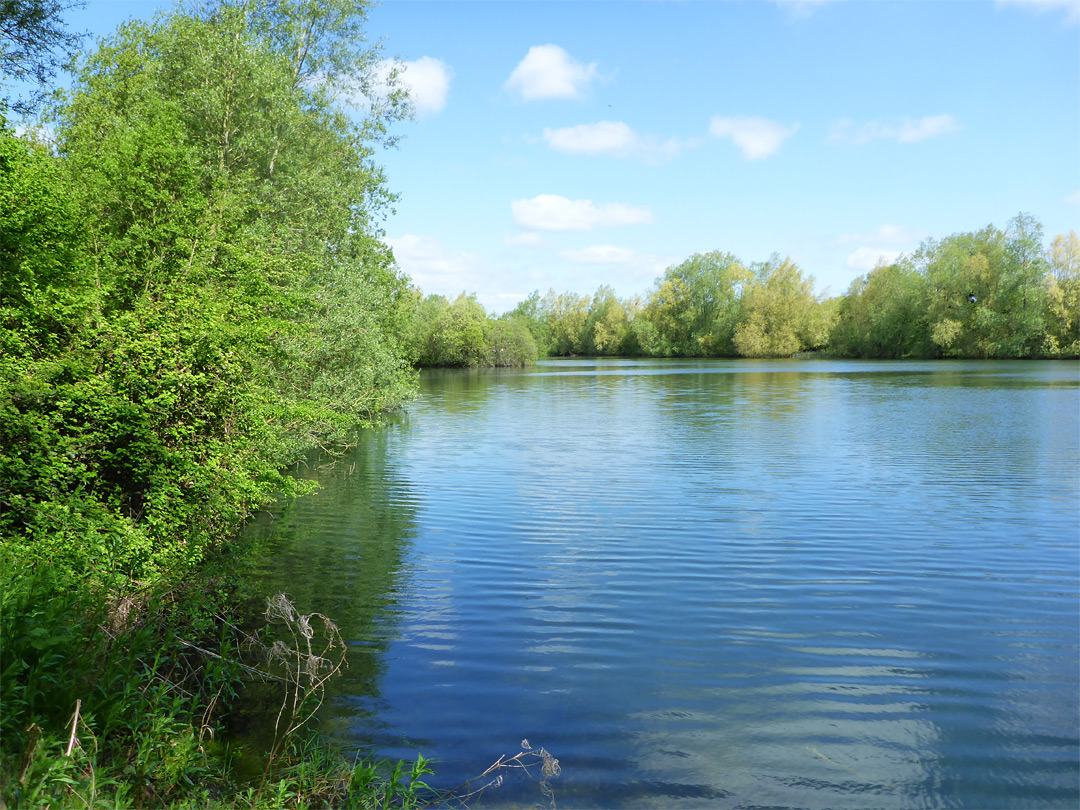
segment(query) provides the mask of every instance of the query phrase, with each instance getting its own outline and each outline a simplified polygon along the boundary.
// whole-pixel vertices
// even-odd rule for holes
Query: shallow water
[[[285,589],[301,607],[333,616],[351,644],[349,669],[323,711],[323,730],[350,748],[397,758],[423,754],[440,762],[433,784],[449,787],[479,772],[527,738],[560,759],[563,775],[551,782],[558,808],[717,807],[888,808],[1080,807],[1078,668],[1080,553],[1080,368],[1074,363],[992,362],[884,363],[824,361],[573,361],[547,361],[529,370],[424,372],[420,397],[332,470],[307,470],[325,489],[251,528],[266,537],[265,590]],[[548,801],[524,774],[511,773],[503,786],[480,797],[479,807],[529,806]]]

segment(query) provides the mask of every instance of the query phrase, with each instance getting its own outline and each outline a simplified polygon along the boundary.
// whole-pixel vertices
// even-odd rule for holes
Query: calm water
[[[309,470],[326,488],[253,528],[267,536],[266,589],[283,588],[304,608],[334,616],[351,642],[350,668],[324,711],[323,730],[349,747],[393,757],[428,756],[440,761],[433,783],[449,788],[529,741],[559,757],[563,775],[552,783],[558,808],[874,808],[1080,807],[1078,672],[1080,541],[1080,367],[1069,363],[952,363],[565,361],[521,371],[425,372],[419,399],[383,429],[369,433],[346,463],[330,471]],[[537,786],[519,773],[481,798],[480,808],[546,803]]]

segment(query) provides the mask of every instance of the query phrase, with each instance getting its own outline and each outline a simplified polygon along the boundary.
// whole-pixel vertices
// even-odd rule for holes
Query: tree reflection
[[[302,611],[317,611],[331,618],[339,627],[349,647],[346,670],[328,689],[329,697],[320,715],[330,736],[379,703],[387,650],[397,631],[402,593],[407,589],[408,548],[415,535],[418,499],[395,467],[395,448],[407,426],[407,417],[402,416],[362,434],[357,446],[341,458],[331,459],[322,454],[311,453],[296,475],[317,481],[322,488],[315,494],[283,505],[253,521],[246,534],[258,545],[257,571],[253,589],[264,596],[284,592]]]

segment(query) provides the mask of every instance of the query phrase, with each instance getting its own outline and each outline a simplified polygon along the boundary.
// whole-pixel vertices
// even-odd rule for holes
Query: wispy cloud
[[[1073,193],[1068,195],[1062,200],[1065,204],[1074,205],[1080,205],[1080,190]]]
[[[382,240],[392,248],[397,264],[413,283],[427,294],[435,293],[447,295],[454,294],[466,289],[478,265],[478,257],[473,254],[449,250],[439,239],[408,234],[395,238],[387,237]]]
[[[905,252],[914,248],[922,239],[926,238],[928,234],[889,224],[882,224],[876,232],[865,234],[854,233],[841,235],[835,240],[838,245],[861,244],[848,254],[845,263],[847,268],[860,272],[868,272],[880,264],[892,264]]]
[[[626,292],[637,291],[649,285],[667,268],[676,262],[676,258],[643,253],[616,245],[600,244],[578,249],[567,249],[559,252],[557,257],[566,263],[580,266],[571,270],[579,290],[584,290],[603,284],[611,284],[614,277],[618,279],[617,285]]]
[[[453,73],[452,69],[441,60],[426,56],[416,60],[402,63],[403,72],[402,81],[409,90],[417,115],[421,117],[439,112],[445,108]]]
[[[560,258],[574,262],[586,264],[616,264],[630,262],[636,256],[632,250],[612,245],[595,245],[576,250],[564,250],[559,252]]]
[[[810,16],[816,9],[829,3],[835,2],[835,0],[771,0],[776,4],[788,10],[795,19],[804,19]]]
[[[599,227],[651,224],[653,220],[652,213],[647,207],[633,206],[622,203],[595,204],[590,200],[573,200],[557,195],[544,194],[530,199],[515,200],[511,203],[513,220],[523,228],[545,231],[584,231]]]
[[[864,247],[856,249],[847,256],[846,265],[849,269],[861,272],[867,272],[882,264],[887,265],[893,263],[902,255],[902,251],[875,247]]]
[[[534,232],[523,232],[504,236],[503,243],[509,246],[518,247],[533,247],[541,244],[542,240],[541,236]]]
[[[606,155],[623,158],[630,157],[653,161],[663,161],[675,157],[691,143],[674,139],[662,141],[640,135],[624,122],[602,121],[593,124],[586,124],[557,129],[544,129],[543,138],[553,150],[566,154],[587,155]]]
[[[1054,11],[1061,11],[1065,12],[1067,23],[1080,23],[1080,0],[997,0],[997,6],[1016,6],[1030,9],[1039,13]]]
[[[714,116],[710,122],[709,133],[715,137],[732,139],[746,160],[759,160],[765,158],[777,152],[785,140],[795,134],[799,128],[799,123],[788,126],[767,119],[748,117],[728,117]]]
[[[828,139],[830,143],[837,144],[862,146],[877,140],[892,140],[904,144],[915,143],[931,138],[958,132],[963,128],[952,114],[939,114],[916,119],[904,118],[897,121],[888,121],[877,119],[859,125],[851,119],[843,119],[833,125]]]
[[[530,47],[527,54],[510,75],[505,84],[506,89],[527,101],[543,99],[574,99],[582,96],[591,81],[599,76],[596,63],[584,64],[571,57],[563,48],[553,44]]]

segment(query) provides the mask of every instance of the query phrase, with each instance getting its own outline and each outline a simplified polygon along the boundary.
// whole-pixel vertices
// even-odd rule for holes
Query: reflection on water
[[[285,591],[302,612],[320,612],[339,625],[350,648],[346,669],[331,688],[341,693],[378,700],[379,685],[386,668],[386,652],[398,632],[399,603],[408,577],[410,544],[415,532],[418,497],[395,470],[396,436],[392,421],[384,430],[370,432],[364,438],[363,449],[333,463],[323,455],[312,453],[308,465],[296,470],[298,476],[319,480],[322,490],[261,515],[247,529],[262,540],[264,561],[259,586],[267,595]]]
[[[1080,375],[1075,364],[618,361],[560,361],[523,371],[425,372],[421,396],[398,421],[367,435],[344,469],[323,476],[324,492],[295,504],[272,524],[266,588],[285,587],[304,609],[327,612],[354,642],[348,679],[327,707],[324,727],[348,746],[399,757],[419,751],[442,762],[436,782],[449,786],[474,775],[526,737],[558,756],[564,772],[554,786],[559,807],[1073,807],[1080,801],[1077,652],[1080,519]],[[538,800],[534,786],[518,782],[485,796],[481,807],[528,806]]]

